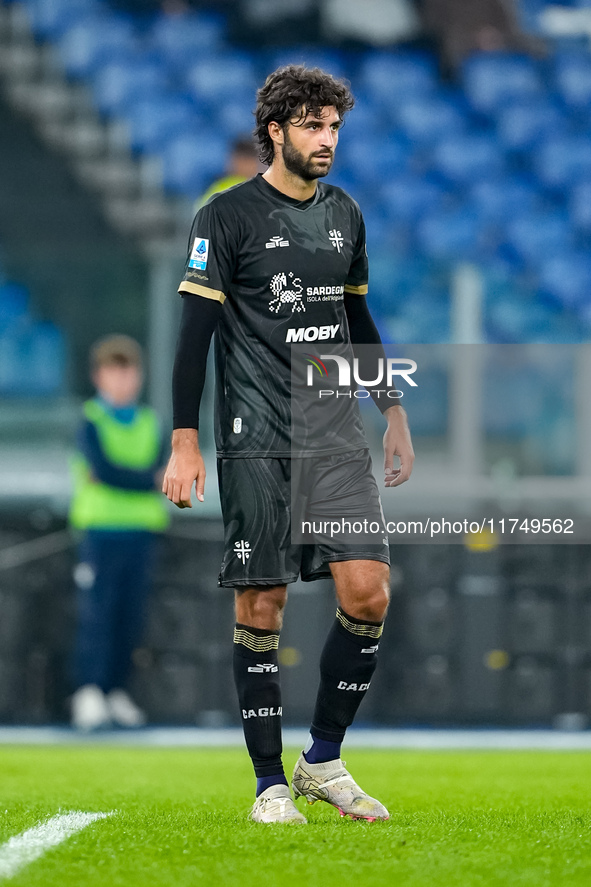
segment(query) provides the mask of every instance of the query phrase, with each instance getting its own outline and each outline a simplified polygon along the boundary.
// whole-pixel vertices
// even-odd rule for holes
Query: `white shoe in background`
[[[249,815],[251,821],[268,824],[274,823],[293,824],[307,824],[306,818],[299,812],[292,799],[289,789],[285,784],[270,786],[258,796]]]
[[[82,686],[73,694],[71,702],[71,723],[74,728],[85,731],[90,731],[110,726],[111,719],[105,695],[96,684]]]
[[[108,693],[106,700],[111,720],[119,726],[126,727],[139,727],[145,725],[147,720],[145,713],[133,702],[128,693],[121,689],[114,689]]]

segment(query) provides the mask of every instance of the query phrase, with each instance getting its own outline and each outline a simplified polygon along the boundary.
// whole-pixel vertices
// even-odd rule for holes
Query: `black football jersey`
[[[198,212],[192,227],[185,273],[178,292],[218,300],[224,305],[215,337],[216,385],[216,446],[219,457],[287,457],[339,452],[367,446],[355,398],[331,398],[311,412],[316,427],[296,453],[292,444],[291,353],[294,346],[313,356],[332,346],[349,349],[349,333],[343,299],[345,293],[361,295],[367,294],[368,272],[364,222],[358,204],[341,189],[319,181],[315,196],[302,202],[281,193],[260,175],[215,196]]]

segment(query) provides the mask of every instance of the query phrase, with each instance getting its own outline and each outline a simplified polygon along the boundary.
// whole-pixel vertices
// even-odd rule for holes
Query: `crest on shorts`
[[[251,547],[249,542],[244,540],[240,540],[235,543],[234,548],[234,552],[244,565],[251,554]]]
[[[291,313],[305,311],[306,307],[302,297],[303,288],[299,277],[294,277],[293,272],[286,273],[280,272],[271,279],[270,286],[273,296],[269,304],[269,308],[271,312],[278,313],[284,307],[291,308]]]

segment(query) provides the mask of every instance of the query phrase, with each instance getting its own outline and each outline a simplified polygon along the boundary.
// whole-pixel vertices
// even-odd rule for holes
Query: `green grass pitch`
[[[347,885],[422,887],[529,885],[533,887],[591,885],[591,755],[577,752],[425,752],[351,750],[345,757],[352,773],[370,793],[374,793],[390,808],[391,821],[373,824],[344,820],[327,804],[303,805],[309,826],[260,826],[246,820],[252,802],[253,782],[246,753],[238,749],[209,750],[78,747],[0,748],[0,844],[51,816],[71,810],[94,812],[117,811],[115,815],[91,825],[25,868],[5,884],[15,887],[196,887],[293,885],[327,887]],[[292,767],[298,752],[289,749],[284,758]]]

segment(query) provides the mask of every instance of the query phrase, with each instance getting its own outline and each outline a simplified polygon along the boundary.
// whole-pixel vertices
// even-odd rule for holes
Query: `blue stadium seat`
[[[566,308],[577,310],[591,303],[591,257],[586,253],[572,251],[555,256],[541,262],[539,277],[540,287],[543,293],[554,299]]]
[[[557,308],[540,302],[535,295],[529,292],[514,290],[500,294],[496,294],[494,298],[487,301],[485,315],[485,327],[489,341],[501,343],[512,343],[545,341],[555,326],[558,314]]]
[[[533,166],[539,180],[544,186],[550,189],[568,189],[572,187],[583,178],[591,178],[591,135],[566,135],[556,134],[540,145],[537,151],[532,153]]]
[[[320,46],[305,46],[299,47],[295,46],[262,53],[259,65],[263,78],[280,67],[291,64],[303,64],[309,67],[318,67],[331,73],[334,77],[346,77],[348,72],[343,55],[337,50],[333,50]]]
[[[469,193],[470,199],[482,220],[493,223],[502,223],[514,216],[517,208],[521,212],[534,210],[540,201],[539,191],[534,182],[524,176],[513,175],[501,177],[487,177],[474,182]]]
[[[396,285],[394,270],[399,267],[399,263],[393,263],[388,251],[372,250],[371,257],[371,278],[368,299],[372,313],[381,315],[390,314],[398,307],[399,301],[405,296],[401,291],[401,287]],[[403,267],[408,263],[402,262]]]
[[[451,183],[457,185],[469,185],[485,176],[498,175],[504,170],[504,155],[494,137],[488,134],[480,133],[444,137],[435,147],[431,155],[431,168]]]
[[[184,99],[175,93],[163,94],[152,97],[148,96],[137,101],[129,111],[126,118],[129,128],[132,149],[142,152],[154,153],[159,151],[173,135],[178,135],[188,130],[195,129],[199,121],[199,116],[195,107],[188,99]]]
[[[574,317],[557,305],[542,301],[536,296],[525,296],[522,302],[516,295],[497,305],[497,318],[502,322],[500,326],[488,325],[491,340],[509,343],[532,342],[553,345],[574,344],[585,341],[588,336],[589,325],[585,330],[585,325],[579,317]]]
[[[394,136],[387,138],[374,139],[370,136],[368,140],[345,138],[338,145],[339,163],[348,167],[349,172],[359,182],[373,187],[377,185],[381,186],[394,174],[404,172],[408,165],[412,154],[412,148],[406,139]]]
[[[65,384],[65,346],[62,333],[53,324],[46,322],[33,323],[29,322],[0,333],[0,395],[9,396],[42,396],[55,395],[62,392]]]
[[[233,138],[243,135],[250,135],[253,130],[255,122],[251,107],[253,102],[249,103],[245,101],[230,101],[221,102],[215,114],[215,121],[220,130],[223,135]]]
[[[405,253],[408,247],[408,237],[405,232],[401,231],[400,227],[389,223],[378,201],[364,203],[364,219],[366,227],[367,243],[368,252],[372,255],[376,252],[388,251],[392,262],[396,257]]]
[[[569,197],[569,210],[573,225],[581,231],[587,234],[591,233],[591,179],[586,180],[575,183]]]
[[[389,124],[384,118],[384,112],[376,105],[373,95],[356,91],[355,97],[356,101],[355,106],[351,113],[346,116],[344,126],[340,133],[341,145],[356,139],[361,139],[366,142],[370,139],[377,138],[381,140],[388,137],[389,131]]]
[[[396,316],[392,317],[387,327],[393,342],[422,344],[423,343],[440,343],[449,342],[450,336],[450,311],[449,300],[445,292],[418,290],[401,306],[401,310]]]
[[[381,197],[386,216],[390,220],[414,223],[426,213],[431,211],[440,204],[446,192],[442,188],[425,177],[412,173],[405,175],[400,175],[384,183],[381,193]]]
[[[399,258],[393,257],[391,251],[372,250],[370,258],[370,274],[369,299],[372,310],[377,309],[381,315],[392,315],[397,311],[401,311],[409,298],[413,298],[415,292],[422,292],[428,289],[426,281],[428,274],[428,261],[417,257],[416,255]]]
[[[151,30],[146,37],[151,50],[156,53],[169,72],[181,80],[184,76],[187,70],[198,59],[212,58],[227,51],[225,46],[223,18],[217,15],[199,10],[198,14],[193,11],[169,15],[162,13],[156,17]]]
[[[520,99],[526,101],[538,97],[542,92],[542,82],[535,62],[530,58],[525,56],[497,53],[483,53],[470,57],[465,63],[463,69],[463,78],[464,88],[468,99],[474,109],[483,114],[495,114],[507,101]]]
[[[92,90],[94,100],[99,110],[106,114],[124,114],[132,108],[135,102],[143,98],[165,94],[168,85],[164,69],[156,61],[146,59],[141,56],[109,61],[97,71],[93,79]]]
[[[512,101],[503,105],[498,111],[497,120],[497,134],[502,145],[509,150],[521,151],[533,148],[542,141],[558,132],[564,132],[568,126],[568,122],[564,117],[553,100],[548,97],[530,99],[526,101],[522,100]]]
[[[185,80],[187,89],[200,105],[214,108],[222,100],[233,100],[247,102],[248,107],[254,106],[255,91],[258,85],[255,66],[251,57],[243,53],[229,52],[210,59],[197,60],[187,71]]]
[[[29,294],[27,289],[23,286],[16,283],[8,282],[0,285],[0,330],[4,329],[26,318],[28,312]]]
[[[24,394],[31,396],[39,396],[56,395],[63,391],[65,380],[65,345],[62,333],[55,325],[49,322],[38,322],[33,324],[21,344],[21,350],[23,373],[22,385]]]
[[[407,99],[403,99],[394,111],[394,121],[403,131],[407,137],[417,144],[431,144],[445,137],[462,133],[467,127],[466,114],[461,102],[457,99],[435,94],[424,96],[412,96]]]
[[[525,32],[535,34],[540,34],[541,30],[539,19],[540,14],[542,13],[547,4],[548,0],[521,0],[515,5],[519,20],[520,25]]]
[[[414,95],[423,95],[435,91],[438,85],[437,64],[434,56],[425,53],[398,51],[394,52],[372,52],[366,56],[360,67],[358,77],[361,88],[371,93],[381,102],[389,106],[394,106],[407,97]]]
[[[342,188],[344,190],[357,201],[365,201],[367,193],[356,178],[352,174],[349,168],[343,163],[339,153],[337,153],[337,158],[333,167],[327,180],[329,184]],[[364,202],[364,210],[367,209]]]
[[[160,13],[154,20],[149,35],[150,44],[152,48],[171,58],[176,54],[180,54],[186,60],[189,52],[196,58],[203,55],[208,55],[220,50],[224,47],[224,23],[222,18],[201,12],[187,11],[182,13],[170,14]]]
[[[181,193],[193,198],[200,196],[206,189],[214,178],[222,174],[227,153],[227,144],[217,131],[204,129],[191,134],[187,133],[172,137],[162,150],[163,172],[163,183],[165,187],[177,193]]]
[[[83,18],[95,13],[100,13],[102,6],[101,0],[24,0],[24,5],[34,33],[39,37],[46,39],[57,39],[79,18]]]
[[[66,30],[57,43],[59,56],[67,73],[75,77],[88,77],[100,63],[113,56],[127,56],[136,52],[139,47],[132,23],[127,19],[113,15],[100,14],[81,19]]]
[[[558,53],[554,65],[554,87],[558,95],[567,108],[576,109],[591,109],[591,57],[588,52]]]
[[[201,54],[205,54],[209,53],[214,54],[224,49],[226,42],[227,20],[226,15],[222,9],[217,10],[212,7],[216,4],[208,3],[202,3],[198,13],[198,23],[197,28],[201,39],[200,50]],[[219,4],[221,8],[224,4]]]
[[[517,257],[522,263],[531,267],[539,267],[540,262],[551,256],[556,256],[570,249],[572,245],[572,235],[567,214],[558,210],[546,210],[520,214],[515,218],[508,221],[505,230],[508,245],[514,250]]]
[[[9,396],[18,393],[18,387],[21,381],[20,377],[22,376],[19,349],[19,340],[14,330],[2,330],[0,327],[0,396]]]
[[[479,258],[484,247],[484,228],[482,222],[474,208],[470,206],[463,206],[456,209],[436,210],[426,214],[419,220],[416,231],[417,242],[423,253],[436,260],[453,261]]]

